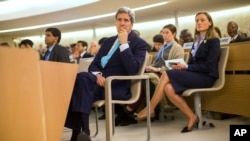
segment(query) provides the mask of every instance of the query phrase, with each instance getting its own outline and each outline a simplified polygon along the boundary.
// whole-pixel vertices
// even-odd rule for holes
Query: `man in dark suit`
[[[71,100],[65,124],[65,126],[74,130],[71,137],[71,141],[75,141],[81,130],[90,136],[89,123],[89,117],[92,107],[92,103],[97,100],[104,99],[104,85],[106,77],[110,76],[119,75],[136,75],[139,69],[142,65],[145,58],[147,45],[145,41],[139,37],[133,32],[131,32],[135,19],[135,15],[133,11],[126,7],[120,7],[115,16],[115,23],[117,30],[117,35],[109,38],[104,41],[93,61],[89,67],[88,72],[84,72],[78,73],[75,83]],[[114,81],[112,84],[113,99],[126,100],[131,97],[130,86],[130,81]]]
[[[240,36],[238,33],[238,26],[236,22],[230,21],[229,23],[228,21],[227,30],[228,34],[231,38],[231,42],[229,43],[240,42],[245,41],[245,38]]]
[[[51,61],[62,62],[68,63],[70,62],[68,52],[66,48],[60,45],[59,44],[59,43],[61,39],[61,31],[59,29],[55,28],[47,28],[45,32],[45,42],[47,46],[47,50],[44,56],[43,60]]]
[[[86,41],[78,41],[76,45],[76,51],[78,51],[80,55],[79,56],[77,59],[77,63],[79,63],[79,60],[82,58],[89,58],[94,56],[89,53],[87,53],[87,49],[88,45]]]

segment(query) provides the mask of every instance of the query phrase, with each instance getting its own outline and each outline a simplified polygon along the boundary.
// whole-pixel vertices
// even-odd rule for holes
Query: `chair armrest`
[[[198,89],[189,89],[183,92],[182,96],[190,96],[196,93],[203,92],[208,92],[220,90],[222,88],[202,88]]]
[[[114,80],[136,80],[145,79],[149,79],[149,76],[147,75],[129,75],[125,76],[111,76],[107,77],[105,83],[107,82],[108,83]]]
[[[112,98],[111,89],[111,82],[114,80],[138,80],[149,79],[149,76],[147,75],[130,75],[126,76],[110,76],[106,78],[105,83],[105,103],[111,103]]]

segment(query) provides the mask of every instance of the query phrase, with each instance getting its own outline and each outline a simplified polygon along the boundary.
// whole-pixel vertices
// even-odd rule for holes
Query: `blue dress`
[[[191,52],[195,49],[194,46],[190,52],[190,57],[188,63],[188,68],[184,70],[168,70],[166,71],[172,85],[174,89],[177,94],[182,95],[183,92],[188,89],[195,88],[206,88],[211,87],[219,76],[218,68],[218,64],[220,53],[220,43],[219,39],[214,37],[214,38],[209,39],[207,40],[203,40],[197,49],[197,50],[194,56]]]

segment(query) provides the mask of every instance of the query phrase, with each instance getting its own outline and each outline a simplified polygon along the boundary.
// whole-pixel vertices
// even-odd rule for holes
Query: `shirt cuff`
[[[102,75],[102,73],[100,72],[90,72],[95,75],[99,74]]]
[[[120,47],[120,52],[124,51],[125,49],[129,48],[129,46],[128,43],[125,44],[120,45],[119,49]]]

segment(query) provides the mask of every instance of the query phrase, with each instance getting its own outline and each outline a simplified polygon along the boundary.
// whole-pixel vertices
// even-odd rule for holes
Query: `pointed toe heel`
[[[184,133],[191,132],[194,127],[197,127],[198,128],[199,119],[198,115],[195,121],[191,127],[185,126],[187,127],[184,127],[181,131],[181,133]]]

